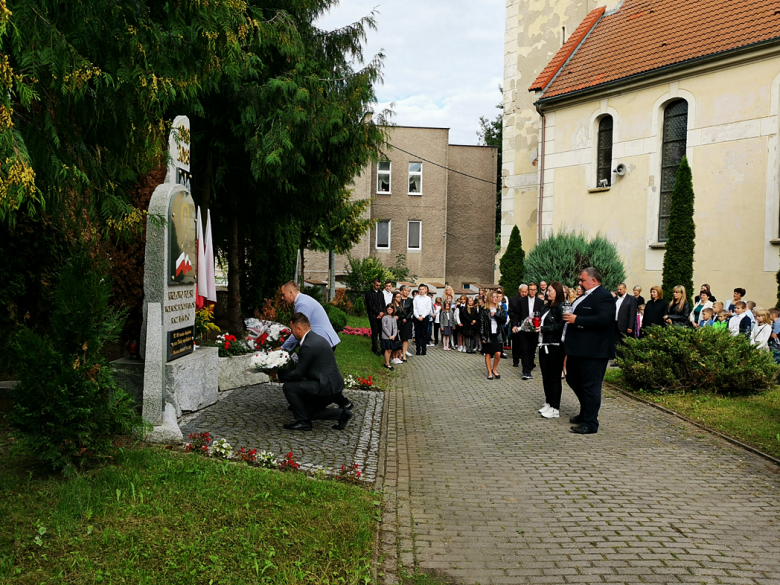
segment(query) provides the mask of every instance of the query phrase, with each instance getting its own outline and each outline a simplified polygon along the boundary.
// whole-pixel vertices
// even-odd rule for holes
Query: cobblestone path
[[[543,420],[536,411],[544,401],[540,376],[524,383],[510,360],[501,360],[501,381],[486,381],[483,357],[429,348],[427,357],[410,357],[408,364],[396,368],[398,374],[388,395],[384,487],[388,496],[382,535],[385,583],[399,582],[398,564],[409,570],[437,570],[459,584],[575,583],[780,583],[780,469],[774,464],[712,436],[676,418],[616,393],[605,392],[598,435],[581,436],[570,433],[568,418],[578,413],[576,398],[566,384],[560,419]]]
[[[344,464],[358,463],[367,481],[374,481],[376,474],[383,395],[379,392],[348,390],[344,393],[355,405],[352,418],[344,430],[338,431],[331,428],[333,421],[315,421],[312,432],[289,431],[282,428],[283,424],[293,421],[280,385],[268,383],[232,390],[224,393],[216,404],[183,418],[179,425],[185,437],[194,432],[209,432],[215,439],[224,438],[236,449],[243,447],[269,450],[280,456],[290,451],[294,452],[303,469],[309,470],[320,468],[330,472]]]

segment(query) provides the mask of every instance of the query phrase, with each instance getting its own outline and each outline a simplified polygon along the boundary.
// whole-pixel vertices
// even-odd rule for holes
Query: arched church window
[[[606,115],[599,121],[598,136],[598,154],[597,185],[600,187],[609,187],[611,184],[611,176],[613,136],[613,119],[611,115]]]
[[[668,238],[668,226],[671,208],[671,198],[675,183],[677,171],[683,156],[685,156],[687,144],[687,129],[688,107],[687,101],[680,99],[667,104],[664,113],[663,138],[661,164],[660,199],[658,241],[665,242]]]

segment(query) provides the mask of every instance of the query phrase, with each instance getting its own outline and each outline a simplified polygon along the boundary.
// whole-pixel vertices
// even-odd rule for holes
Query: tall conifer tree
[[[685,287],[687,295],[691,298],[693,291],[693,266],[695,242],[695,225],[693,217],[694,209],[694,194],[692,182],[692,173],[686,157],[683,157],[677,172],[675,185],[672,193],[666,252],[664,258],[662,279],[665,296],[671,299],[671,294],[674,287],[680,285]]]
[[[522,247],[522,240],[517,226],[515,225],[511,233],[507,248],[500,261],[500,266],[501,276],[499,283],[504,289],[505,293],[510,296],[516,294],[521,283],[525,272],[525,253]]]

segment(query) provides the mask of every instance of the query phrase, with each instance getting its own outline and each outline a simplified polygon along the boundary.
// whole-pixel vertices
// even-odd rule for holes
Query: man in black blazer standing
[[[626,336],[632,336],[636,326],[637,304],[636,298],[632,295],[627,295],[627,287],[625,283],[621,283],[617,288],[617,297],[615,298],[616,312],[615,320],[616,322],[616,341],[621,343]]]
[[[365,293],[364,299],[366,310],[369,320],[371,331],[371,340],[372,352],[377,355],[381,354],[380,348],[381,322],[386,306],[383,293],[381,290],[381,282],[379,278],[375,278],[372,284],[372,288]]]
[[[590,267],[581,272],[579,282],[585,292],[574,304],[572,313],[564,314],[563,318],[566,323],[564,344],[567,357],[567,382],[574,392],[580,403],[580,413],[569,420],[575,425],[570,431],[579,434],[595,434],[599,427],[598,415],[601,404],[602,383],[609,360],[615,356],[615,300],[610,292],[601,286],[602,276],[597,269]]]
[[[533,379],[532,370],[535,366],[535,355],[538,338],[538,334],[533,332],[519,332],[519,327],[527,317],[532,316],[534,312],[541,312],[544,305],[543,301],[536,296],[536,284],[531,287],[522,283],[519,288],[519,294],[510,299],[508,311],[512,329],[512,348],[513,366],[517,367],[519,362],[522,361],[523,372],[522,380]]]
[[[305,431],[312,430],[312,420],[334,420],[338,423],[332,427],[339,430],[344,429],[352,414],[347,408],[327,408],[337,395],[341,394],[344,388],[344,380],[340,373],[329,341],[311,331],[309,320],[303,313],[295,313],[291,320],[292,333],[300,343],[296,370],[279,372],[278,377],[283,384],[283,391],[293,411],[295,422],[283,425],[285,429]]]

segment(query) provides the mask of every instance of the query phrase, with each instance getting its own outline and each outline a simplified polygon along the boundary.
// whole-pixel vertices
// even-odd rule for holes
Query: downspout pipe
[[[538,215],[537,244],[541,242],[542,238],[542,215],[543,209],[544,187],[545,156],[546,134],[546,118],[545,114],[541,109],[539,105],[536,105],[537,112],[541,117],[541,143],[539,151],[540,180],[539,187]]]

